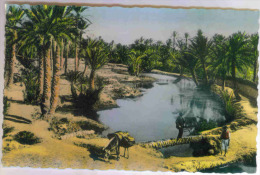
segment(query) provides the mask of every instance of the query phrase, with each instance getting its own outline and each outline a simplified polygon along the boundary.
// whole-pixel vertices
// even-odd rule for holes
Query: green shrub
[[[62,118],[60,119],[56,117],[52,117],[52,119],[50,123],[50,127],[49,130],[53,131],[58,137],[61,136],[62,136],[68,133],[76,132],[82,129],[80,127],[76,122],[73,122],[69,120],[66,118]]]
[[[32,144],[40,143],[40,139],[33,134],[32,132],[26,131],[20,131],[22,132],[18,132],[14,137],[14,141],[15,140],[20,143],[23,144],[34,145]]]
[[[216,121],[211,119],[209,120],[203,119],[205,118],[199,117],[198,121],[196,117],[188,117],[186,118],[185,119],[185,128],[189,131],[191,135],[197,135],[201,132],[203,131],[212,129],[217,127],[217,123]]]
[[[9,133],[13,131],[14,129],[14,127],[3,126],[3,138],[7,137]]]
[[[3,98],[3,106],[4,104],[3,114],[6,115],[10,106],[10,102],[9,104],[8,99],[6,96]]]
[[[37,104],[37,103],[39,96],[39,87],[38,74],[36,70],[32,69],[22,69],[22,81],[25,85],[24,97],[25,102],[31,104]]]
[[[104,78],[97,76],[95,78],[95,85],[96,89],[94,90],[90,90],[89,85],[89,77],[84,75],[82,72],[76,71],[72,71],[68,72],[66,79],[71,82],[71,92],[74,102],[74,106],[77,108],[83,109],[86,112],[91,111],[93,110],[93,106],[99,101],[99,97],[101,92],[105,85],[105,83]]]
[[[221,97],[222,97],[225,109],[225,111],[226,115],[225,115],[227,122],[229,122],[233,120],[235,116],[235,113],[237,105],[235,101],[235,98],[233,97],[233,93],[229,94],[228,91],[221,91]]]

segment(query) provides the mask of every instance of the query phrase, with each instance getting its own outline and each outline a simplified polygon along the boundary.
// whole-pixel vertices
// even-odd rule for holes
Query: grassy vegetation
[[[234,97],[233,93],[229,93],[228,91],[221,91],[221,96],[223,100],[225,111],[226,115],[225,115],[227,123],[228,122],[229,122],[233,120],[235,116],[237,106],[236,101]]]
[[[209,120],[205,119],[201,117],[198,118],[194,117],[186,117],[185,120],[185,129],[187,129],[189,131],[190,135],[198,135],[203,131],[212,129],[217,127],[217,122],[211,119]]]
[[[11,133],[14,129],[14,127],[11,127],[3,125],[3,138],[7,137],[9,133]]]
[[[33,104],[37,104],[39,100],[40,96],[39,95],[39,84],[37,75],[37,71],[34,69],[23,69],[22,72],[21,77],[23,84],[24,82],[25,87],[24,96],[24,100],[26,103]]]
[[[22,131],[18,132],[15,136],[14,134],[14,140],[15,140],[20,143],[23,144],[34,145],[32,144],[40,143],[40,138],[39,138],[34,135],[34,133],[27,131]]]
[[[4,96],[3,101],[3,108],[4,106],[3,110],[3,114],[6,115],[10,106],[10,102],[9,104],[8,99],[6,96]]]

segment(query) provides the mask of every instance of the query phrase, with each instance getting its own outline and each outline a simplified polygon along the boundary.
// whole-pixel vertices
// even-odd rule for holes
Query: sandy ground
[[[37,119],[37,116],[40,111],[39,106],[28,105],[24,104],[22,91],[24,87],[17,84],[8,90],[5,90],[5,95],[12,100],[7,116],[5,116],[4,123],[7,126],[13,126],[15,129],[3,141],[3,149],[9,147],[12,151],[4,151],[2,160],[3,166],[7,167],[11,166],[53,168],[68,168],[91,169],[98,169],[137,170],[142,171],[146,170],[157,171],[180,171],[184,170],[192,172],[225,164],[234,162],[242,159],[246,156],[256,153],[256,140],[257,128],[255,124],[250,124],[239,127],[236,131],[232,131],[231,136],[231,142],[229,151],[226,157],[220,155],[199,157],[177,157],[173,156],[169,158],[165,159],[159,151],[150,148],[146,148],[136,145],[130,148],[130,155],[129,160],[123,157],[118,161],[113,159],[109,162],[105,162],[102,158],[93,157],[90,151],[86,148],[78,145],[82,144],[103,147],[108,143],[108,139],[97,135],[87,138],[81,138],[73,137],[63,140],[56,139],[53,132],[48,130],[49,122]],[[121,83],[124,81],[141,81],[140,79],[126,74],[126,67],[122,65],[108,64],[98,71],[98,75],[105,77],[111,82],[104,90],[102,97],[107,105],[115,104],[116,95],[113,89],[127,87]],[[12,139],[17,132],[26,130],[32,132],[37,136],[41,138],[41,143],[33,145],[22,145]],[[247,98],[243,97],[241,103],[247,118],[257,121],[257,108],[252,106]],[[60,96],[70,95],[69,82],[62,78]],[[91,119],[85,119],[81,116],[76,116],[68,111],[66,113],[58,111],[55,115],[70,118],[75,118],[85,120]],[[128,86],[125,94],[136,96],[141,94],[141,92]],[[79,70],[83,70],[83,65],[82,63]],[[60,103],[61,106],[68,102]],[[120,151],[122,156],[123,149]]]

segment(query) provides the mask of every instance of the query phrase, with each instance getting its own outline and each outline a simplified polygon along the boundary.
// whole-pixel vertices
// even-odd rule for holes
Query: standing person
[[[177,138],[177,139],[182,138],[183,133],[184,129],[185,121],[183,117],[183,115],[184,114],[180,113],[176,120],[176,127],[179,131]]]
[[[222,156],[222,151],[225,150],[225,153],[224,155],[225,157],[229,146],[230,140],[230,133],[227,128],[227,126],[224,126],[221,134],[220,138],[222,142],[221,154]]]

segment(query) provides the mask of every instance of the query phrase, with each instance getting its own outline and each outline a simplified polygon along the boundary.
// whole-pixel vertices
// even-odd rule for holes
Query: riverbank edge
[[[247,113],[243,110],[243,106],[241,104],[237,104],[238,106],[235,111],[235,115],[234,117],[235,119],[226,125],[231,131],[232,132],[230,133],[235,132],[249,125],[252,125],[253,127],[257,127],[257,121],[255,121],[246,117]],[[245,153],[236,158],[236,159],[228,161],[219,165],[217,165],[213,167],[212,166],[207,168],[199,169],[199,171],[212,169],[215,168],[226,166],[236,163],[241,162],[255,161],[257,152],[257,150],[254,151]],[[218,85],[214,84],[212,86],[211,84],[210,90],[213,94],[217,96],[222,100],[223,100],[222,96],[221,95],[222,87]],[[217,127],[219,128],[213,128],[213,129],[201,132],[201,135],[220,135],[222,131],[222,127]],[[233,89],[225,87],[225,90],[227,90],[229,94],[229,95],[234,94],[233,91]],[[244,120],[244,122],[241,122],[241,120]]]
[[[235,110],[235,119],[226,125],[231,129],[231,131],[235,132],[249,125],[254,125],[252,126],[257,127],[257,120],[253,120],[246,117],[247,113],[243,110],[243,105],[239,104],[238,103],[238,107]],[[231,160],[226,162],[214,165],[210,164],[208,168],[206,164],[205,166],[196,168],[197,171],[208,170],[208,169],[217,168],[222,166],[226,166],[234,163],[241,162],[245,162],[249,160],[254,160],[256,157],[256,149],[255,151],[246,153],[241,155],[241,156],[236,158],[235,160]],[[171,76],[190,79],[192,78],[186,75],[180,76],[180,74],[161,71],[159,70],[152,70],[151,73],[153,73]],[[216,84],[212,84],[210,87],[210,91],[215,95],[220,98],[223,103],[223,100],[221,96],[222,87]],[[222,130],[222,127],[218,127],[210,130],[205,131],[201,132],[201,135],[220,135]],[[233,93],[233,89],[225,86],[225,90],[227,90],[229,94]]]

